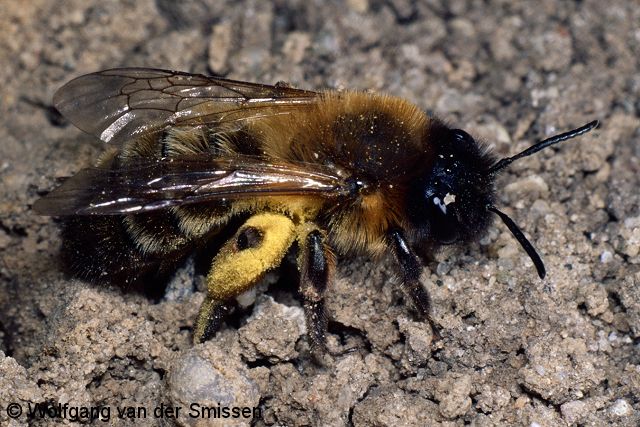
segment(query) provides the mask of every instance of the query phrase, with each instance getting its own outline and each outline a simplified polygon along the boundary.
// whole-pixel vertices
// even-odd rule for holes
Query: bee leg
[[[201,306],[196,322],[196,326],[194,332],[194,343],[196,344],[204,342],[212,338],[218,330],[223,320],[229,312],[230,308],[229,304],[224,301],[218,300],[208,295],[207,295]]]
[[[194,334],[195,343],[203,342],[212,337],[219,327],[222,320],[229,310],[227,301],[256,285],[267,271],[278,266],[296,237],[294,223],[284,215],[269,213],[264,213],[250,217],[239,229],[236,233],[220,250],[213,260],[211,269],[207,277],[207,295],[201,307],[196,323]]]
[[[324,243],[325,237],[319,229],[309,227],[305,224],[302,231],[298,235],[299,254],[298,259],[300,274],[300,291],[304,300],[304,310],[312,352],[325,353],[326,349],[327,318],[325,308],[324,292],[332,274],[334,259],[329,247]]]
[[[422,285],[419,280],[422,268],[421,264],[417,257],[410,248],[408,243],[400,230],[395,229],[387,233],[391,248],[400,266],[400,275],[402,288],[412,301],[413,305],[420,315],[428,321],[433,332],[435,340],[439,340],[441,337],[439,330],[431,316],[431,299],[429,293]]]

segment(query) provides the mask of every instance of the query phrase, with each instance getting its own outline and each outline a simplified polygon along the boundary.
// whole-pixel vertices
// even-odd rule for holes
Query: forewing
[[[241,121],[264,115],[285,114],[303,106],[317,102],[319,95],[315,92],[291,88],[281,85],[265,85],[165,70],[141,68],[121,68],[101,71],[79,77],[69,82],[57,91],[53,100],[55,107],[77,127],[109,143],[120,144],[132,137],[159,131],[170,126],[196,125]]]
[[[103,215],[145,212],[174,206],[215,201],[224,198],[235,199],[271,195],[320,195],[326,197],[335,197],[347,191],[343,180],[326,168],[319,165],[286,163],[276,164],[249,157],[217,158],[199,156],[195,158],[176,159],[169,161],[142,162],[119,169],[95,167],[84,169],[34,204],[34,210],[40,214],[56,216],[75,215]]]

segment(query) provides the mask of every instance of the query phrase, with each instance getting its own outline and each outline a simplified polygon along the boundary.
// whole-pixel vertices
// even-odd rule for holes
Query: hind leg
[[[295,226],[289,218],[283,215],[271,213],[265,213],[252,216],[242,225],[238,231],[221,249],[213,260],[211,269],[207,277],[207,295],[201,307],[196,323],[193,340],[197,343],[203,342],[211,338],[216,332],[229,309],[227,301],[256,285],[267,271],[278,266],[295,238]]]

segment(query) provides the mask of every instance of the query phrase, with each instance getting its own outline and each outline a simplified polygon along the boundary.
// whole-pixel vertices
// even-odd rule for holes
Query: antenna
[[[595,120],[580,127],[570,131],[550,137],[535,144],[521,152],[511,157],[504,158],[498,161],[497,163],[490,167],[489,172],[490,175],[494,174],[500,170],[505,168],[518,159],[532,155],[543,149],[556,144],[576,137],[590,131],[599,125],[599,120]]]
[[[499,161],[489,168],[488,174],[493,175],[500,170],[505,168],[518,159],[532,155],[543,149],[556,144],[576,137],[592,130],[599,125],[598,120],[594,120],[578,128],[551,137],[536,143],[523,151],[513,156],[504,158]],[[520,229],[510,217],[496,208],[494,205],[488,205],[487,210],[497,214],[528,255],[534,264],[540,278],[544,279],[546,272],[544,264],[541,258],[533,246],[528,240]]]
[[[541,280],[545,278],[546,272],[544,264],[541,258],[533,246],[528,240],[523,233],[511,218],[491,205],[486,208],[490,211],[493,212],[499,216],[528,255],[534,264]]]

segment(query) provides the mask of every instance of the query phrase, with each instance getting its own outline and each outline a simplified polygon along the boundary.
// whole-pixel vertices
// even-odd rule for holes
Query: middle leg
[[[326,350],[327,317],[326,315],[324,293],[333,273],[334,263],[334,257],[325,241],[324,233],[311,224],[307,223],[300,226],[297,238],[299,248],[298,265],[300,272],[300,289],[304,302],[304,309],[309,338],[312,350],[322,352]]]

